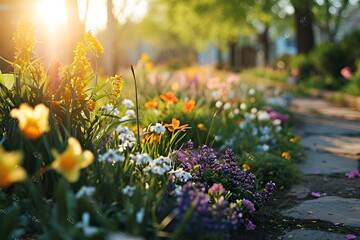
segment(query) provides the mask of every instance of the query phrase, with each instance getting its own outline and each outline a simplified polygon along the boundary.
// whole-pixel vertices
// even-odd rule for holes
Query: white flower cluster
[[[119,115],[119,113],[118,109],[117,109],[113,106],[109,104],[105,104],[107,105],[101,107],[101,111],[102,110],[107,114]]]
[[[82,186],[78,191],[75,196],[77,197],[75,198],[79,198],[83,196],[92,197],[96,190],[96,188],[94,187]]]
[[[168,172],[172,169],[171,164],[171,159],[167,157],[160,156],[160,157],[155,159],[151,162],[148,164],[150,165],[143,169],[146,172],[150,172],[154,174],[162,175],[167,172]]]
[[[174,175],[176,179],[180,180],[181,182],[185,182],[192,178],[192,177],[190,173],[183,170],[183,168],[180,168],[176,170],[171,170],[169,173]]]
[[[130,154],[130,157],[134,160],[137,165],[145,164],[150,163],[154,160],[146,153],[142,153],[144,154],[139,154],[133,155],[135,154]]]
[[[125,107],[129,109],[129,108],[133,108],[134,107],[134,103],[129,99],[124,99],[122,102],[122,103]]]
[[[281,97],[271,97],[266,99],[266,103],[272,106],[276,106],[284,108],[287,108],[288,106],[288,102],[285,98]]]
[[[115,130],[118,134],[118,137],[120,141],[119,147],[119,151],[122,153],[123,152],[127,149],[133,147],[136,143],[136,139],[134,133],[125,126],[126,127],[120,126],[115,129]]]
[[[126,195],[130,197],[132,197],[136,189],[137,188],[129,185],[125,186],[122,190],[122,192],[125,196]]]
[[[103,154],[99,155],[98,161],[101,162],[113,162],[111,163],[120,162],[124,162],[125,160],[125,156],[121,154],[118,150],[109,149]]]
[[[150,126],[150,131],[153,132],[160,134],[165,133],[166,129],[165,128],[162,124],[158,123],[157,123],[154,125]]]

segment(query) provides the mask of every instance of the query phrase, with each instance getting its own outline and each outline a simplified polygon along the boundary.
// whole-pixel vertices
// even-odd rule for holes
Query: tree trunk
[[[116,55],[117,47],[116,49],[115,33],[117,32],[116,27],[117,29],[117,21],[113,13],[113,1],[111,0],[107,0],[107,12],[108,18],[106,32],[105,49],[108,49],[105,53],[105,61],[107,72],[109,75],[113,75],[117,73]]]
[[[73,50],[76,46],[77,42],[81,41],[85,34],[85,24],[81,21],[79,16],[78,13],[78,1],[76,0],[66,0],[66,6],[68,17],[68,26],[69,24],[67,36],[68,37],[67,42],[68,48],[66,52],[70,55],[65,57],[69,59],[69,60],[72,58],[73,54]]]
[[[311,51],[314,47],[315,45],[314,41],[313,24],[313,17],[312,12],[310,7],[300,7],[294,6],[295,12],[295,20],[296,34],[296,38],[297,52],[300,53],[307,53]]]
[[[229,66],[231,70],[236,70],[236,43],[235,41],[231,41],[228,43],[229,49]]]
[[[218,46],[217,51],[217,56],[216,54],[217,60],[217,68],[219,69],[223,69],[224,65],[222,57],[222,51]]]
[[[270,59],[270,49],[269,32],[269,26],[267,25],[265,25],[265,28],[263,32],[259,35],[258,39],[263,48],[264,54],[264,63],[266,67],[269,63]]]

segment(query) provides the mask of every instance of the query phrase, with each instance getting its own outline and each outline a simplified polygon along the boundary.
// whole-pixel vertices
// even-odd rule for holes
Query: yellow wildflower
[[[42,134],[49,131],[49,124],[48,120],[49,116],[49,109],[43,104],[37,104],[34,109],[26,103],[22,103],[18,109],[11,109],[10,116],[19,120],[19,127],[25,136],[32,140],[39,138]]]
[[[140,60],[141,62],[146,63],[151,62],[150,56],[147,54],[142,54]]]
[[[148,71],[152,70],[154,68],[154,64],[151,62],[149,62],[145,64],[145,69]]]
[[[10,186],[11,184],[15,182],[20,181],[26,178],[26,171],[20,166],[19,165],[23,157],[22,153],[20,152],[6,152],[1,146],[0,148],[0,188],[4,188]]]
[[[198,125],[197,123],[197,128],[201,131],[206,131],[207,129],[205,125],[206,124],[200,123]]]
[[[88,150],[83,151],[79,142],[75,138],[71,137],[68,140],[68,146],[66,150],[60,154],[56,150],[52,149],[52,153],[55,158],[51,165],[51,168],[64,175],[65,178],[70,182],[75,182],[79,179],[80,173],[80,169],[86,168],[88,166],[93,162],[94,156],[92,152]]]
[[[290,137],[289,142],[294,143],[296,142],[296,139],[295,138],[291,138]]]
[[[287,152],[282,152],[281,157],[282,157],[287,160],[290,160],[291,158],[290,154]]]
[[[90,31],[88,32],[87,32],[85,36],[85,40],[88,45],[95,56],[98,57],[99,55],[99,53],[103,53],[104,52],[104,48],[103,47],[95,37],[94,37]]]
[[[249,171],[250,170],[250,166],[249,165],[244,163],[242,166],[243,169]]]
[[[34,37],[35,29],[34,25],[28,21],[21,20],[18,24],[17,28],[13,36],[13,40],[15,45],[16,52],[15,50],[15,59],[14,64],[16,64],[20,66],[21,67],[28,67],[30,64],[31,55],[33,51],[35,40],[34,42]]]

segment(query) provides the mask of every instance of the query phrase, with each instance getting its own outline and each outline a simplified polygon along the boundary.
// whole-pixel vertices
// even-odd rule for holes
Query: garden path
[[[350,179],[344,175],[352,170],[360,170],[360,113],[344,107],[336,107],[324,100],[304,97],[305,98],[294,98],[292,102],[292,110],[300,121],[300,125],[294,133],[302,137],[302,144],[306,149],[306,157],[300,165],[300,170],[303,175],[304,181],[290,190],[287,195],[297,198],[296,205],[281,212],[284,216],[293,218],[299,221],[299,229],[294,229],[284,234],[283,239],[311,240],[340,239],[347,239],[346,234],[352,234],[360,239],[360,178]],[[313,228],[305,224],[301,227],[303,221],[310,221],[314,223]],[[318,227],[319,224],[327,227]],[[349,235],[347,237],[354,237]]]

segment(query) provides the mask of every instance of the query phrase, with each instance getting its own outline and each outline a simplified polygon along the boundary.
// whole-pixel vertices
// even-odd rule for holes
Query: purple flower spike
[[[251,231],[255,230],[256,226],[256,225],[251,222],[250,220],[246,220],[245,227],[246,227],[246,231]]]
[[[252,202],[246,199],[243,199],[242,202],[245,207],[246,205],[246,207],[249,211],[250,213],[254,213],[256,210]]]

